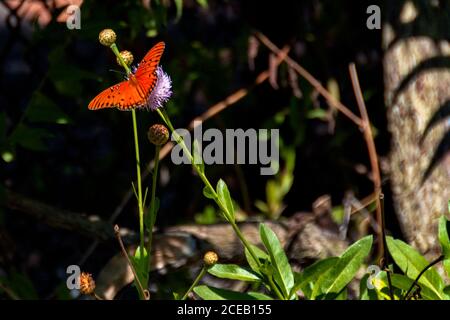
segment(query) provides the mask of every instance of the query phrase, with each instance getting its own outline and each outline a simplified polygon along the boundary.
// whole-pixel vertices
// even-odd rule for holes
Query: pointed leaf
[[[260,223],[260,236],[263,243],[266,248],[270,258],[270,260],[274,270],[274,277],[276,282],[282,290],[283,294],[285,298],[289,299],[291,291],[294,286],[294,278],[292,270],[290,266],[286,255],[282,246],[274,232],[268,227],[264,224]]]
[[[397,274],[391,274],[391,281],[393,286],[400,289],[404,291],[404,295],[408,291],[412,284],[413,284],[414,280],[407,277],[408,276]],[[420,293],[423,299],[428,300],[442,300],[442,297],[438,296],[435,292],[423,284],[420,284]]]
[[[445,216],[441,216],[440,220],[439,221],[439,227],[438,236],[442,251],[442,253],[444,256],[443,264],[445,271],[449,277],[450,275],[450,241],[448,232],[447,228],[447,224],[448,220]]]
[[[225,214],[225,216],[233,221],[235,220],[234,209],[229,191],[227,186],[225,182],[221,179],[220,179],[217,184],[216,191],[218,195],[219,199],[219,200],[226,209],[227,211]]]
[[[340,292],[353,278],[370,252],[373,239],[372,234],[359,240],[350,246],[341,256],[335,265],[322,275],[317,282],[313,290],[312,298],[329,299],[335,299]]]
[[[193,291],[204,300],[272,300],[272,298],[266,295],[256,292],[242,293],[229,290],[212,287],[204,285],[194,287]]]
[[[200,172],[204,173],[205,169],[205,166],[203,160],[202,154],[200,149],[198,140],[194,140],[193,145],[193,163],[200,171]]]
[[[211,191],[209,187],[205,186],[203,189],[203,194],[206,198],[214,200],[215,198],[214,194]]]
[[[235,264],[217,264],[207,270],[209,273],[219,278],[246,281],[252,282],[257,281],[263,280],[254,272],[246,269]]]
[[[251,269],[255,272],[261,275],[262,275],[262,270],[260,270],[257,263],[253,257],[250,253],[246,247],[245,250],[245,255],[248,263]],[[253,251],[261,263],[264,263],[265,259],[267,261],[269,258],[266,252],[265,252],[258,247],[254,245],[250,244],[251,248],[252,246]]]
[[[299,290],[302,291],[306,298],[310,299],[313,287],[319,277],[337,263],[339,259],[338,257],[331,257],[321,260],[320,260],[307,267],[300,273],[296,273],[294,279],[295,277],[295,285],[292,291],[294,293]]]
[[[419,273],[427,267],[429,263],[422,255],[413,248],[401,240],[396,240],[389,236],[386,239],[389,251],[395,262],[408,278],[415,279],[419,274]],[[444,295],[442,291],[444,284],[442,279],[439,275],[435,268],[431,267],[419,278],[419,283],[423,284],[433,290],[436,295],[443,299]]]

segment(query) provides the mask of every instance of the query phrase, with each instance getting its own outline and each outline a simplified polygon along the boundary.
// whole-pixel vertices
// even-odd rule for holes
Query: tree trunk
[[[439,253],[439,244],[437,238],[437,223],[440,216],[448,213],[447,204],[450,197],[449,115],[450,101],[450,80],[449,5],[446,1],[404,1],[391,1],[383,13],[385,21],[383,30],[385,98],[389,129],[392,135],[389,171],[397,216],[406,240],[429,258],[434,257]]]

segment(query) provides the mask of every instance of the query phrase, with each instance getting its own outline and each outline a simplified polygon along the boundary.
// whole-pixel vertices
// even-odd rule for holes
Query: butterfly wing
[[[161,57],[164,51],[165,46],[165,42],[159,42],[151,49],[148,52],[142,60],[134,75],[130,75],[130,79],[119,83],[110,87],[99,94],[90,102],[88,108],[91,110],[96,110],[106,108],[111,108],[115,107],[121,110],[129,110],[146,104],[146,100],[154,88],[157,80],[156,69],[159,63]]]
[[[121,110],[129,110],[144,104],[145,100],[140,96],[139,91],[136,86],[136,82],[128,80],[119,83],[106,89],[96,96],[88,105],[88,109],[92,110],[96,110],[106,108],[111,108],[115,107]]]
[[[156,70],[160,61],[160,60],[165,48],[165,42],[159,42],[151,49],[147,53],[140,63],[136,71],[135,76],[139,85],[142,90],[145,97],[147,98],[155,87],[157,80]]]

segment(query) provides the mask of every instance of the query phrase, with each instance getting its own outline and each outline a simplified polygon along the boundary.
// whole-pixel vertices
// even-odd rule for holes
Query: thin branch
[[[125,257],[133,273],[134,277],[142,295],[143,295],[146,300],[148,300],[149,296],[149,294],[148,290],[145,290],[142,285],[134,267],[125,248],[122,240],[120,234],[120,229],[118,225],[114,225],[114,230],[116,237],[118,241],[123,254]]]
[[[11,289],[5,285],[0,282],[0,289],[4,291],[5,294],[9,296],[12,300],[21,300],[19,296]]]
[[[292,59],[286,55],[283,59],[287,64],[295,70],[313,86],[317,91],[320,94],[327,100],[330,105],[338,110],[348,117],[352,121],[361,128],[363,125],[363,121],[339,101],[334,98],[322,85],[322,84],[305,69]],[[263,34],[260,32],[256,32],[255,34],[258,39],[268,48],[273,52],[277,54],[279,58],[282,57],[282,50],[281,50]]]
[[[368,116],[367,111],[361,90],[356,69],[354,63],[349,64],[349,70],[353,88],[362,119],[363,123],[362,128],[364,137],[368,150],[371,165],[374,187],[374,191],[377,195],[381,193],[381,176],[378,161],[378,157]],[[377,231],[378,237],[378,257],[380,258],[384,256],[385,249],[383,217],[381,207],[380,199],[379,195],[376,199],[376,214],[377,222],[380,227]]]
[[[86,215],[82,213],[63,210],[54,206],[27,197],[7,189],[6,194],[6,200],[5,205],[9,208],[26,214],[36,219],[41,223],[44,223],[52,227],[72,231],[89,238],[94,239],[99,242],[111,240],[115,238],[112,224],[103,220],[97,215]],[[125,234],[124,239],[126,244],[133,243],[137,239],[137,235],[132,231],[128,229],[122,229],[122,233]]]

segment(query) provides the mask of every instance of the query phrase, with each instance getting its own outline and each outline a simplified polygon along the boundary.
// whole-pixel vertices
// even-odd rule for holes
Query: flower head
[[[160,124],[154,124],[149,128],[148,133],[148,137],[151,143],[157,146],[161,146],[165,144],[168,141],[169,137],[169,132],[167,128],[164,125]]]
[[[94,291],[96,286],[95,282],[91,274],[90,273],[82,272],[79,279],[80,285],[80,293],[85,295],[89,295],[93,294]]]
[[[102,45],[107,46],[111,46],[116,40],[116,36],[115,32],[111,29],[103,29],[99,34],[99,40]]]
[[[165,102],[169,100],[172,94],[172,82],[170,76],[164,72],[161,66],[158,66],[156,70],[157,81],[155,86],[152,91],[147,100],[147,104],[146,106],[152,110],[156,110],[157,108],[161,108]]]
[[[211,251],[209,251],[205,253],[203,260],[206,267],[210,267],[217,263],[219,258],[218,259],[218,255],[215,252]]]
[[[128,67],[129,66],[133,63],[134,58],[131,52],[126,50],[124,50],[120,52],[121,59],[122,58]],[[115,59],[119,66],[122,66],[118,57]]]

